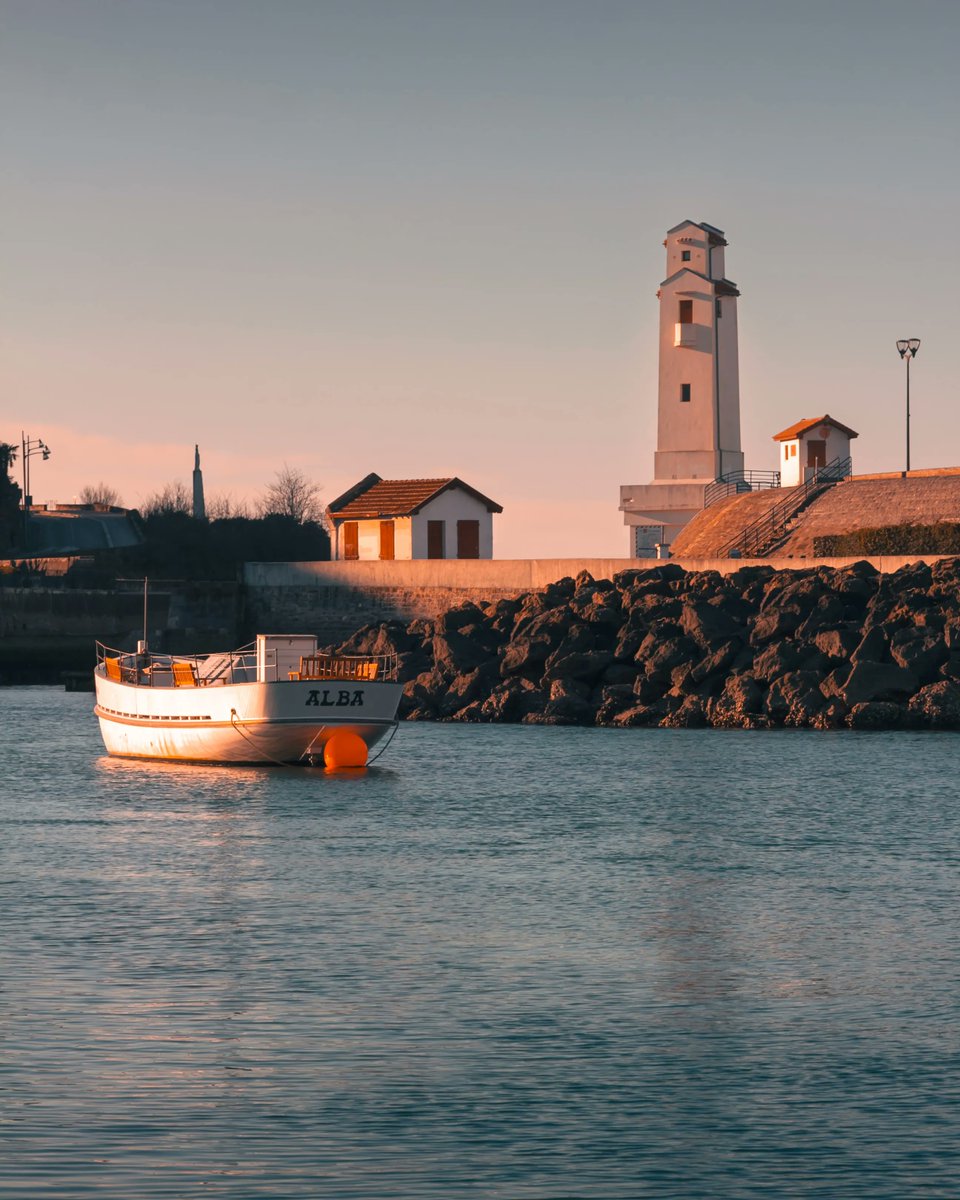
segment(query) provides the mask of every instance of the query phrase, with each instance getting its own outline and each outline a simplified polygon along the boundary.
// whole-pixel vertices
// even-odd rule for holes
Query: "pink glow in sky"
[[[220,0],[150,4],[0,0],[3,260],[0,440],[19,442],[21,428],[54,448],[49,463],[33,462],[34,499],[69,502],[86,483],[111,482],[131,507],[171,480],[189,482],[194,442],[200,442],[207,491],[254,497],[284,463],[304,468],[331,499],[371,470],[387,477],[458,475],[505,506],[494,530],[497,557],[625,555],[628,541],[617,506],[619,485],[651,479],[655,437],[657,306],[665,229],[688,217],[727,230],[729,275],[740,285],[741,398],[747,466],[775,467],[773,433],[800,418],[828,412],[858,430],[856,471],[902,467],[904,378],[896,338],[923,339],[912,373],[912,466],[960,465],[960,416],[952,355],[957,317],[960,74],[954,69],[960,5],[924,0],[910,7],[908,37],[898,4],[640,3],[254,3]]]

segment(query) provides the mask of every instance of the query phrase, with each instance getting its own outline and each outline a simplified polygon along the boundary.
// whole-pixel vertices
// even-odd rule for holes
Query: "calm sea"
[[[615,730],[407,725],[379,764],[363,774],[155,765],[106,759],[87,697],[41,687],[0,690],[2,962],[0,966],[0,1195],[4,1198],[260,1198],[576,1200],[758,1197],[905,1198],[960,1196],[960,801],[958,736]]]

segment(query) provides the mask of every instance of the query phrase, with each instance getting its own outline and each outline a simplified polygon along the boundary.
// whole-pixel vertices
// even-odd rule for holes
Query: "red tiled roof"
[[[774,435],[772,440],[783,441],[798,437],[811,428],[824,424],[832,426],[852,438],[859,437],[858,433],[830,416],[826,414],[820,417],[809,419],[805,418],[784,430]]]
[[[384,480],[374,474],[367,477],[329,505],[327,510],[330,517],[338,519],[366,519],[406,516],[415,514],[430,500],[448,489],[459,488],[481,502],[492,512],[501,512],[503,508],[456,477],[434,479]]]

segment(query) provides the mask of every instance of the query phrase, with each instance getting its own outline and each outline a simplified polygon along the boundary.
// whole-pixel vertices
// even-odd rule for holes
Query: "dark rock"
[[[851,710],[857,705],[877,700],[895,699],[910,695],[917,689],[918,683],[916,676],[911,671],[892,663],[879,663],[861,660],[855,664],[842,687],[841,698]]]
[[[742,637],[744,631],[741,625],[720,606],[700,601],[687,601],[683,606],[680,618],[680,624],[683,632],[703,649],[711,650],[719,644],[735,637]]]
[[[848,711],[846,706],[838,697],[829,700],[814,716],[810,722],[812,728],[822,730],[829,730],[841,728],[845,724]]]
[[[397,678],[399,682],[404,683],[414,679],[419,675],[430,670],[432,661],[429,655],[423,651],[418,649],[397,655]]]
[[[487,663],[470,672],[456,677],[449,682],[443,694],[438,697],[436,705],[440,718],[450,717],[467,705],[477,701],[481,703],[489,694],[499,679],[496,664]]]
[[[699,659],[698,647],[691,639],[684,637],[677,637],[654,643],[648,655],[641,659],[646,643],[642,644],[638,656],[638,661],[642,662],[646,674],[650,679],[666,683],[670,678],[672,672],[678,665],[691,664]]]
[[[486,614],[474,603],[468,601],[446,611],[437,621],[437,628],[440,633],[447,634],[459,631],[465,627],[485,623],[487,619]]]
[[[750,644],[754,646],[761,646],[773,641],[779,641],[793,634],[801,622],[802,618],[801,613],[794,609],[770,609],[759,614],[750,633]]]
[[[824,698],[819,686],[820,679],[816,672],[797,670],[783,675],[771,684],[765,700],[765,711],[773,718],[781,721],[784,725],[801,727],[809,725],[824,704]]]
[[[843,619],[845,606],[837,596],[832,594],[824,594],[819,599],[816,605],[797,628],[796,635],[801,641],[812,641],[822,630],[833,630]]]
[[[636,701],[632,687],[624,685],[610,685],[601,687],[595,719],[598,725],[607,725],[612,723],[613,718],[629,708],[635,707]]]
[[[596,680],[604,670],[613,663],[613,656],[611,652],[600,650],[575,651],[564,656],[551,656],[542,677],[544,683],[565,677],[582,680]]]
[[[891,656],[895,662],[913,672],[921,684],[929,684],[935,679],[939,668],[948,658],[949,652],[945,643],[941,638],[909,630],[904,630],[904,638],[896,634],[891,644]]]
[[[660,723],[662,728],[701,728],[707,725],[707,716],[702,699],[694,694],[686,697],[678,708],[664,716]]]
[[[593,584],[595,582],[594,578],[590,572],[586,570],[582,570],[577,575],[574,580],[575,589],[578,590]]]
[[[556,679],[551,682],[547,690],[549,700],[556,700],[571,697],[587,701],[591,700],[593,693],[592,687],[583,680],[567,679]]]
[[[742,649],[742,643],[738,640],[732,640],[721,644],[718,648],[707,654],[697,663],[693,666],[690,673],[692,681],[696,684],[702,684],[711,677],[721,676],[725,677]]]
[[[517,614],[520,608],[520,601],[512,599],[501,599],[486,606],[485,610],[490,627],[496,632],[502,635],[506,635],[510,633],[515,623]]]
[[[874,701],[854,704],[845,721],[852,730],[882,730],[900,728],[904,722],[904,710],[899,704],[887,701]]]
[[[450,719],[455,722],[474,723],[487,723],[489,719],[484,712],[483,701],[476,700],[461,709],[453,715]]]
[[[547,585],[542,591],[542,595],[548,607],[553,608],[564,604],[571,599],[576,590],[575,583],[572,577],[564,577],[563,579]]]
[[[889,644],[886,630],[881,626],[877,625],[867,630],[850,657],[850,661],[855,664],[862,662],[877,663],[889,662]]]
[[[491,653],[480,645],[476,641],[457,632],[450,632],[446,634],[436,634],[433,639],[433,653],[436,666],[449,676],[467,674],[491,659]]]
[[[539,710],[546,702],[546,696],[540,689],[517,677],[512,677],[494,688],[482,705],[482,711],[485,720],[497,722],[512,722],[519,721],[530,712]]]
[[[944,680],[921,688],[908,702],[908,712],[912,722],[928,728],[939,729],[960,729],[960,688],[954,682]]]
[[[611,719],[610,724],[618,728],[637,727],[646,727],[658,725],[665,712],[664,706],[639,704],[621,711]]]
[[[640,646],[649,631],[649,624],[643,613],[631,612],[621,630],[613,651],[615,659],[628,663],[633,661]]]
[[[602,673],[601,680],[603,684],[612,686],[623,685],[629,686],[631,689],[639,673],[639,668],[631,663],[621,663],[614,661]]]
[[[435,625],[433,621],[422,618],[416,618],[407,625],[406,631],[413,641],[413,643],[422,645],[431,641],[435,631]]]
[[[541,711],[528,713],[523,719],[523,723],[553,725],[595,725],[596,709],[590,702],[570,695],[555,699],[548,700]]]
[[[764,682],[769,682],[788,672],[800,669],[803,657],[802,652],[793,640],[786,640],[768,645],[754,657],[751,672],[755,678]]]
[[[553,649],[552,643],[545,637],[535,638],[523,636],[513,639],[506,647],[500,661],[500,675],[506,677],[515,674],[530,674],[534,672],[539,675],[543,665]]]
[[[851,629],[832,629],[818,632],[813,640],[816,646],[833,665],[839,662],[847,662],[861,640],[861,635],[859,631]]]

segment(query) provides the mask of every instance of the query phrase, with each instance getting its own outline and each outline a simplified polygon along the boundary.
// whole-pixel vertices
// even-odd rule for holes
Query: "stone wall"
[[[124,650],[133,650],[143,631],[143,595],[139,590],[101,590],[60,587],[22,587],[0,586],[0,682],[42,683],[59,681],[61,672],[93,670],[96,641]],[[178,653],[211,651],[238,643],[239,590],[236,584],[188,584],[149,592],[148,627],[151,644],[157,649]]]
[[[373,562],[260,563],[244,565],[244,609],[241,636],[245,641],[258,632],[315,632],[322,645],[336,645],[367,624],[395,620],[409,621],[417,617],[434,618],[461,603],[511,599],[564,578],[574,578],[585,569],[596,579],[610,579],[623,570],[657,566],[655,560],[615,559],[445,560]],[[724,576],[748,565],[763,565],[777,569],[797,570],[812,563],[798,560],[672,559],[687,570],[704,571],[715,570]],[[914,561],[936,562],[939,556],[876,558],[868,560],[884,575]],[[842,567],[860,559],[841,558],[818,561],[817,565]]]

